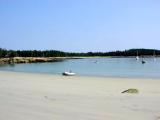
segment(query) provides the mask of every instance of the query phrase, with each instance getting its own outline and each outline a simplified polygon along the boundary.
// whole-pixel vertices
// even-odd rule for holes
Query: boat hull
[[[62,73],[62,75],[67,76],[74,76],[76,74],[74,73],[69,72],[66,72]]]

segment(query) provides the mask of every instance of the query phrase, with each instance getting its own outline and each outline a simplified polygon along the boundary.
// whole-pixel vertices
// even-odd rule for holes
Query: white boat
[[[62,75],[67,76],[74,76],[76,74],[72,72],[63,72]]]
[[[136,60],[139,60],[138,51],[137,52]]]
[[[156,61],[156,57],[155,50],[153,54],[154,61]]]
[[[136,56],[136,60],[139,60],[139,58],[140,57]]]

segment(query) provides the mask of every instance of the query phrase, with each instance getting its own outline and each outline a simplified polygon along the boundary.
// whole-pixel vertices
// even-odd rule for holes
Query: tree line
[[[0,48],[0,58],[11,57],[84,57],[93,56],[91,57],[98,56],[120,56],[118,57],[123,56],[125,57],[130,56],[137,56],[137,51],[139,56],[147,56],[160,55],[160,50],[152,49],[132,49],[121,51],[104,52],[88,52],[86,53],[66,52],[54,50],[42,50],[44,51],[38,50],[9,50]]]

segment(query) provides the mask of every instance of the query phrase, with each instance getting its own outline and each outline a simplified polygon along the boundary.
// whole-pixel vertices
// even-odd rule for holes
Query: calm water
[[[62,62],[46,63],[37,63],[25,64],[5,65],[0,66],[0,70],[10,71],[27,72],[43,73],[56,74],[61,74],[62,72],[71,70],[79,75],[96,76],[104,76],[123,77],[133,77],[160,78],[160,58],[157,58],[155,62],[153,58],[145,58],[146,64],[142,64],[140,59],[139,61],[135,60],[135,58],[94,58],[90,59],[79,59],[67,60]]]

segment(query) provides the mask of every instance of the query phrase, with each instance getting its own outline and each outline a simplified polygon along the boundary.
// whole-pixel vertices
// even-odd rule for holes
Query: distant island
[[[4,64],[23,63],[43,62],[53,62],[62,61],[62,60],[74,58],[74,59],[86,57],[122,57],[130,57],[137,56],[137,52],[138,54],[138,56],[159,56],[160,54],[160,50],[152,49],[132,49],[121,51],[102,52],[92,52],[82,53],[70,52],[66,52],[54,50],[43,50],[45,51],[37,50],[8,50],[0,48],[0,64]]]

